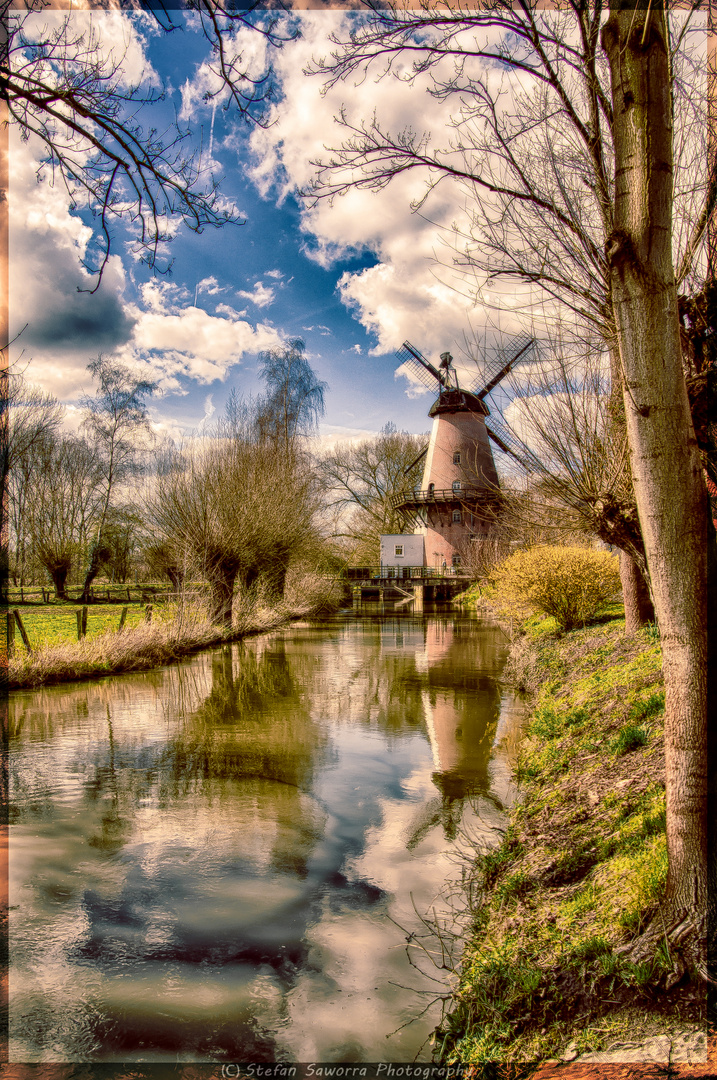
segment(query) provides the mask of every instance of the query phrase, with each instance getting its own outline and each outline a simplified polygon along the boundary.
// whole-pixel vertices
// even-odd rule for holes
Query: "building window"
[[[457,451],[453,453],[453,464],[461,464],[461,453]]]
[[[462,519],[461,510],[454,510],[452,515],[452,519],[454,523],[460,523]]]
[[[461,560],[460,555],[454,554],[452,558],[452,566],[455,568],[461,566]]]
[[[404,555],[403,549],[403,545],[395,545],[395,549],[394,549],[396,557],[400,557]]]
[[[429,495],[433,495],[433,494],[435,490],[435,484],[431,482],[428,486],[428,491]]]
[[[455,493],[456,492],[461,490],[461,481],[459,480],[455,480],[452,485],[452,489]]]

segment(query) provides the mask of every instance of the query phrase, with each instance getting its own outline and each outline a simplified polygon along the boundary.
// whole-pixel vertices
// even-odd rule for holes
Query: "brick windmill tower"
[[[402,492],[394,498],[394,505],[415,537],[423,536],[423,564],[439,571],[460,566],[460,550],[471,540],[488,534],[499,487],[490,439],[506,453],[511,449],[485,424],[490,412],[485,400],[534,342],[532,338],[523,342],[508,362],[504,364],[481,389],[479,380],[467,388],[460,388],[450,353],[442,353],[438,369],[407,341],[397,354],[407,372],[423,384],[439,393],[428,414],[433,422],[420,489]],[[391,543],[399,537],[382,537],[382,564],[399,566],[406,547],[415,557],[416,541],[407,544]]]

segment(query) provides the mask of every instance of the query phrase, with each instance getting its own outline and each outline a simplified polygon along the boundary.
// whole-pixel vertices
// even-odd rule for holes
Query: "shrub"
[[[496,592],[510,604],[517,604],[532,612],[539,612],[554,617],[560,630],[570,630],[586,624],[614,595],[620,588],[620,582],[617,558],[607,552],[577,547],[540,546],[514,553],[498,569],[493,578]]]

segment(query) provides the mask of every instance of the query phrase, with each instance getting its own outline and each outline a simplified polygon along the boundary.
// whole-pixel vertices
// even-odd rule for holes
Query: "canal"
[[[490,845],[499,837],[512,798],[511,759],[523,706],[497,682],[505,657],[505,639],[497,628],[457,609],[366,615],[365,608],[205,652],[180,664],[143,673],[12,694],[9,703],[11,808],[10,847],[10,1060],[16,1062],[151,1061],[338,1062],[431,1060],[429,1037],[440,1016],[446,978],[427,955],[441,952],[420,916],[450,925],[452,908],[462,905],[461,874],[474,845]]]

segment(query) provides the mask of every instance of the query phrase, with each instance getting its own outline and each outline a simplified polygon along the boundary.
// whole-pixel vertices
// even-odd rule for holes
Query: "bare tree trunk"
[[[185,571],[182,569],[172,565],[167,567],[166,573],[175,592],[181,592],[183,588],[185,576]]]
[[[208,575],[212,595],[211,618],[214,623],[231,629],[234,591],[237,574],[237,567],[233,562],[217,562],[211,569]]]
[[[53,582],[56,598],[63,600],[67,600],[66,585],[68,576],[70,569],[70,563],[68,559],[68,563],[47,568]]]
[[[614,229],[607,245],[624,388],[624,400],[635,492],[661,638],[666,694],[665,752],[666,756],[668,874],[667,893],[662,912],[668,937],[681,944],[687,963],[706,976],[706,946],[714,909],[712,821],[715,815],[708,737],[710,711],[714,718],[716,669],[713,619],[715,606],[715,536],[683,377],[677,303],[671,246],[672,220],[672,139],[671,76],[665,11],[617,7],[621,0],[611,0],[611,15],[603,30],[603,42],[610,64],[613,99],[616,191]],[[663,936],[658,917],[652,937]]]
[[[628,549],[619,548],[619,566],[625,614],[625,633],[634,633],[646,624],[655,620],[655,613],[648,580],[645,575],[644,557],[640,566]],[[627,438],[624,402],[623,398],[623,380],[619,350],[614,342],[609,343],[611,373],[610,418],[613,429],[620,432],[623,438]],[[632,524],[635,519],[623,517],[623,525]]]
[[[655,616],[654,608],[647,583],[638,566],[628,553],[619,550],[619,565],[625,611],[625,629],[627,633],[634,633],[643,626],[654,620]]]
[[[103,558],[105,549],[103,549],[101,532],[96,539],[91,545],[88,563],[83,582],[82,591],[79,602],[85,605],[91,603],[91,588],[94,580],[99,572]]]

